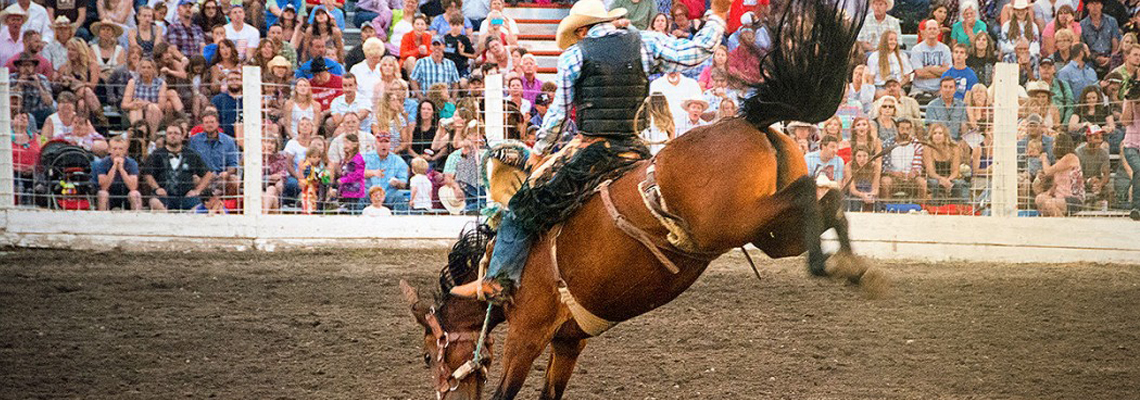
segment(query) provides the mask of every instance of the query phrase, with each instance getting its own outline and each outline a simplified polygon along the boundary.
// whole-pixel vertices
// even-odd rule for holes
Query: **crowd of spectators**
[[[263,118],[263,203],[265,211],[386,213],[396,212],[475,212],[484,205],[479,163],[485,145],[482,88],[486,76],[503,75],[507,136],[531,143],[557,88],[540,78],[540,58],[520,38],[519,23],[506,14],[504,0],[232,0],[95,0],[74,2],[18,0],[0,12],[0,60],[9,65],[18,191],[25,202],[37,189],[35,176],[40,148],[56,139],[94,153],[91,183],[95,209],[233,211],[242,191],[243,111],[242,66],[261,66]],[[1127,99],[1140,63],[1140,12],[1135,1],[1103,0],[1011,0],[977,1],[874,0],[857,43],[849,87],[835,117],[819,125],[788,123],[786,129],[802,147],[812,172],[846,189],[852,210],[881,210],[891,203],[983,204],[992,160],[993,72],[996,62],[1016,63],[1020,69],[1019,151],[1025,202],[1048,216],[1101,207],[1135,208],[1135,168],[1140,167],[1140,126]],[[638,117],[652,150],[695,127],[736,115],[743,76],[755,73],[754,58],[772,46],[767,25],[782,1],[744,0],[733,4],[725,39],[706,63],[684,72],[650,76],[650,96]],[[708,5],[704,0],[611,0],[608,6],[627,8],[630,27],[690,39],[702,25]],[[904,45],[903,27],[916,29],[917,43]]]

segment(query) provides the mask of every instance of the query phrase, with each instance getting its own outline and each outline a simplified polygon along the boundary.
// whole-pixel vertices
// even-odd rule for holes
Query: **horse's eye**
[[[423,356],[423,360],[425,364],[426,365],[430,366],[431,362],[431,355],[425,353]]]

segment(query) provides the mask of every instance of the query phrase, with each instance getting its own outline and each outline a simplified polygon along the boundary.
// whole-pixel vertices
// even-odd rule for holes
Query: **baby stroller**
[[[91,197],[96,191],[92,171],[94,156],[91,152],[62,140],[52,140],[41,148],[39,167],[36,176],[36,190],[39,206],[53,209],[72,210],[90,210],[92,204]]]

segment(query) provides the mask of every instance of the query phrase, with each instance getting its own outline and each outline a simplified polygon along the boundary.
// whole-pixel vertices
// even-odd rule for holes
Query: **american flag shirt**
[[[639,31],[633,28],[618,28],[611,23],[601,23],[590,28],[586,37],[601,37],[620,33],[627,30],[641,34],[641,60],[647,76],[655,72],[666,73],[675,71],[679,72],[698,67],[713,54],[714,48],[722,42],[725,30],[725,22],[716,15],[709,17],[703,28],[691,39],[675,38],[662,33],[650,31]],[[580,76],[583,63],[582,49],[576,44],[563,51],[558,60],[557,90],[539,129],[534,150],[541,154],[545,154],[560,136],[561,128],[573,105],[574,87]]]

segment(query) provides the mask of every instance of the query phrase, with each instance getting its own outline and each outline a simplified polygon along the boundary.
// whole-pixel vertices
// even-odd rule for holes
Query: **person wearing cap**
[[[277,23],[284,13],[286,6],[292,6],[294,11],[300,9],[304,6],[303,0],[267,0],[265,4],[265,18],[266,26],[271,26]],[[360,17],[361,12],[357,11],[357,17]],[[358,3],[358,8],[365,3]]]
[[[1110,175],[1110,164],[1109,147],[1104,138],[1106,133],[1104,129],[1096,125],[1089,125],[1085,131],[1085,142],[1077,146],[1074,152],[1078,158],[1085,178],[1086,192],[1090,197],[1100,200],[1107,200]]]
[[[193,55],[202,54],[202,48],[205,44],[206,38],[201,28],[197,25],[193,23],[193,16],[192,7],[195,0],[180,0],[176,9],[176,18],[167,24],[165,36],[165,40],[178,48],[179,52],[185,56],[189,57]]]
[[[871,52],[878,46],[882,34],[887,31],[892,31],[901,36],[901,27],[898,19],[887,14],[887,11],[894,7],[894,0],[871,0],[871,8],[872,12],[867,14],[863,27],[856,41],[864,52]]]
[[[439,83],[447,84],[449,90],[453,89],[460,79],[457,68],[451,60],[444,58],[444,47],[442,39],[436,38],[431,41],[431,56],[416,60],[415,65],[409,77],[412,91],[419,97],[426,96],[427,90],[433,85]]]
[[[1042,126],[1043,118],[1037,114],[1029,114],[1023,121],[1021,125],[1024,130],[1024,137],[1017,142],[1017,147],[1019,156],[1019,170],[1024,170],[1025,166],[1024,157],[1020,157],[1025,155],[1028,143],[1032,140],[1041,140],[1044,154],[1048,155],[1050,162],[1054,162],[1053,153],[1054,137],[1049,135],[1045,135],[1046,129]]]
[[[319,58],[315,58],[309,62],[312,75],[311,82],[313,99],[319,103],[323,112],[319,115],[315,121],[319,127],[319,122],[324,120],[330,113],[330,107],[333,100],[343,94],[343,82],[342,77],[331,73],[328,69],[323,59]]]
[[[536,96],[531,108],[529,124],[532,126],[541,126],[545,115],[552,100],[552,96],[544,92],[539,92]]]
[[[2,19],[7,29],[0,28],[0,54],[0,60],[8,60],[18,56],[24,50],[23,37],[21,28],[27,19],[27,13],[22,9],[14,5],[4,9],[0,14],[0,19]]]
[[[1104,14],[1104,0],[1084,0],[1086,16],[1081,22],[1081,42],[1087,44],[1091,54],[1088,61],[1098,70],[1106,70],[1111,60],[1111,54],[1116,52],[1119,48],[1122,35],[1117,21],[1114,17]]]
[[[625,16],[625,9],[607,10],[602,0],[579,0],[571,9],[570,14],[559,23],[556,36],[558,45],[563,51],[559,57],[556,94],[539,130],[529,164],[537,165],[531,179],[513,198],[509,207],[503,214],[485,280],[457,287],[451,291],[458,296],[474,297],[481,293],[493,295],[518,283],[534,233],[555,221],[543,220],[542,204],[527,204],[526,199],[573,194],[569,193],[554,194],[544,183],[564,180],[559,175],[604,168],[609,171],[651,156],[638,135],[634,124],[635,114],[649,93],[646,85],[649,73],[660,72],[668,73],[693,69],[712,56],[713,50],[724,38],[725,19],[732,0],[712,0],[712,15],[692,40],[675,38],[656,32],[631,30],[614,22]],[[562,126],[571,108],[576,105],[578,134],[556,154],[546,157],[562,132]],[[579,152],[594,153],[599,157],[575,157]],[[588,180],[589,176],[570,176],[571,182],[579,179]],[[594,190],[580,187],[571,190]]]
[[[407,189],[409,176],[409,166],[402,157],[391,151],[391,136],[386,132],[381,132],[375,136],[376,142],[374,150],[364,151],[366,186],[371,187],[381,187],[386,194],[384,204],[395,210],[408,210],[408,205],[403,194],[403,189]]]
[[[1051,101],[1059,110],[1061,117],[1061,121],[1068,121],[1073,111],[1073,94],[1071,89],[1067,83],[1062,80],[1056,78],[1056,73],[1057,69],[1054,60],[1050,57],[1046,57],[1040,61],[1038,70],[1039,80],[1044,83],[1050,88],[1051,94]]]

